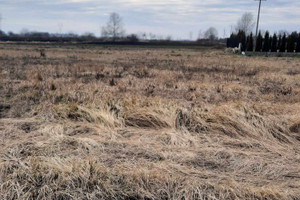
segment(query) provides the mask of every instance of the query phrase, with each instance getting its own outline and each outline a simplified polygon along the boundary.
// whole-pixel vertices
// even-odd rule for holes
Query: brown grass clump
[[[184,110],[181,109],[177,110],[177,113],[175,121],[175,127],[178,129],[186,129],[187,131],[199,133],[203,132],[208,130],[204,117],[200,115],[201,113],[194,111],[189,111],[191,112]]]
[[[20,165],[18,177],[14,174],[10,174],[9,169],[14,168],[11,165],[7,167],[5,172],[13,181],[2,184],[2,189],[7,192],[3,198],[54,199],[143,199],[223,199],[221,200],[236,198],[246,199],[250,198],[257,199],[281,199],[280,194],[273,192],[274,188],[265,189],[264,191],[257,189],[249,188],[237,195],[235,191],[241,189],[236,183],[229,181],[224,181],[226,186],[221,187],[209,182],[199,182],[194,179],[184,179],[178,176],[171,176],[167,174],[158,173],[154,170],[135,169],[137,171],[122,171],[125,169],[114,169],[110,171],[103,170],[104,166],[91,160],[83,162],[78,162],[63,160],[51,160],[52,164],[35,159],[31,159],[26,165]],[[19,182],[27,179],[31,179],[30,183],[25,182],[24,188],[20,188]],[[50,188],[55,186],[55,191]],[[17,194],[14,192],[21,191]]]
[[[300,199],[300,82],[298,58],[262,57],[242,57],[225,54],[222,50],[153,48],[88,46],[84,45],[75,46],[47,44],[25,44],[1,43],[0,56],[0,199],[111,199],[146,200],[171,199],[175,200],[192,199],[198,200],[261,199],[289,200]],[[48,49],[43,56],[42,49]]]
[[[290,131],[294,133],[300,133],[300,122],[294,124],[290,127]]]
[[[134,127],[139,128],[149,128],[158,129],[167,128],[171,126],[167,123],[167,122],[162,119],[161,119],[159,115],[153,112],[149,112],[148,110],[138,110],[138,111],[127,113],[124,119],[125,119],[125,125]]]
[[[232,106],[221,107],[216,110],[214,110],[216,118],[214,119],[209,119],[209,121],[213,123],[216,127],[219,130],[226,135],[233,137],[238,137],[238,136],[243,138],[247,137],[266,140],[267,139],[275,139],[281,142],[289,143],[288,136],[288,130],[281,125],[279,120],[275,118],[268,119],[262,116],[251,108],[237,105],[240,106],[236,108],[232,108]]]

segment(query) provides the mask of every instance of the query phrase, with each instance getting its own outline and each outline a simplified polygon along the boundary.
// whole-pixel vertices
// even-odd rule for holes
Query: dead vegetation
[[[260,57],[239,57],[225,54],[221,51],[177,49],[155,49],[119,47],[32,45],[2,44],[0,55],[0,199],[181,199],[213,200],[218,199],[300,199],[300,89],[299,62],[298,58]]]

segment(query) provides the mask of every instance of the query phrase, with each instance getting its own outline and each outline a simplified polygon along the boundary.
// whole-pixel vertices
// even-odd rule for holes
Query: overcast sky
[[[10,31],[19,32],[24,28],[33,31],[46,31],[56,33],[60,31],[60,23],[62,32],[67,33],[72,32],[81,34],[87,32],[92,32],[99,37],[100,31],[100,27],[105,24],[111,12],[117,12],[122,16],[127,33],[149,32],[163,36],[172,35],[173,39],[189,39],[192,31],[193,40],[197,38],[199,30],[204,31],[211,26],[216,27],[220,37],[223,37],[224,33],[229,34],[239,17],[245,12],[250,12],[257,16],[258,3],[253,0],[0,0],[0,12],[2,15],[2,29],[6,32]],[[276,30],[300,31],[300,0],[270,0],[262,2],[262,11],[260,28],[263,30],[278,31]]]

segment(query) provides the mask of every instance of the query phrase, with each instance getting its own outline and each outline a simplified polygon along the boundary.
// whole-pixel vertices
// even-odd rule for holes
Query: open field
[[[197,199],[201,200],[226,199],[300,199],[300,58],[244,57],[226,54],[223,50],[114,47],[88,46],[20,45],[0,43],[0,199],[161,199],[184,200]]]

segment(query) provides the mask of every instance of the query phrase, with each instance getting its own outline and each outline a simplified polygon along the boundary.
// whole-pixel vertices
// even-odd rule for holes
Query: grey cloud
[[[146,30],[152,30],[157,33],[161,32],[171,34],[175,37],[183,37],[187,35],[189,31],[197,32],[200,29],[204,30],[210,26],[216,26],[220,32],[225,28],[229,31],[231,25],[235,24],[238,18],[245,12],[251,12],[256,15],[258,3],[254,1],[242,0],[174,0],[116,0],[112,1],[102,0],[54,0],[50,1],[46,0],[1,0],[0,12],[5,16],[4,27],[15,31],[24,28],[19,22],[24,22],[24,27],[28,24],[32,27],[39,28],[46,31],[57,31],[57,21],[64,21],[64,26],[68,29],[78,32],[82,32],[99,29],[99,25],[104,24],[110,12],[119,12],[124,19],[127,28],[129,32],[136,32]],[[299,24],[300,14],[300,4],[299,0],[269,0],[263,3],[261,28],[267,28],[272,30],[283,29],[285,27],[297,29]],[[76,22],[76,28],[74,28],[74,19]],[[142,30],[137,30],[140,26]]]

